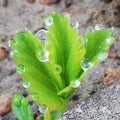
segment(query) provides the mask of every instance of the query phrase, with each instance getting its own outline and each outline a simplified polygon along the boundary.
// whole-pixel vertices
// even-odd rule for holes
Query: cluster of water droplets
[[[86,71],[90,68],[92,67],[92,63],[87,59],[83,59],[81,62],[81,68],[85,71]]]
[[[74,88],[78,88],[80,86],[81,82],[79,80],[76,80],[72,81],[72,87]]]
[[[25,72],[25,68],[22,64],[18,64],[16,68],[16,70],[19,74],[23,74]]]
[[[91,26],[87,27],[87,31],[90,31],[91,32],[95,30],[103,30],[104,28],[102,24],[96,24],[95,27]]]
[[[51,15],[49,16],[45,19],[45,22],[47,26],[51,26],[54,22],[54,20],[52,16]]]
[[[39,107],[40,114],[41,112],[42,114],[45,113],[48,109],[49,108],[44,105],[40,104]]]
[[[22,83],[24,88],[29,88],[30,86],[30,82],[26,80],[22,80],[24,81]]]

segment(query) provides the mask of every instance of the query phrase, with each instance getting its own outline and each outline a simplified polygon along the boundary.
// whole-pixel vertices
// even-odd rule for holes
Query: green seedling
[[[12,97],[12,108],[15,114],[18,118],[20,120],[34,120],[33,113],[31,108],[27,99],[23,97],[21,93],[18,93]]]
[[[64,111],[70,98],[79,86],[81,83],[86,73],[95,65],[99,62],[103,60],[107,57],[109,47],[113,44],[114,38],[110,29],[105,30],[97,27],[92,30],[88,30],[81,36],[79,36],[77,26],[72,26],[69,17],[65,15],[59,15],[55,13],[51,13],[45,20],[47,30],[41,30],[36,34],[34,36],[31,32],[26,29],[21,30],[16,32],[16,36],[14,40],[11,41],[11,46],[14,51],[12,55],[13,59],[17,62],[17,68],[18,73],[22,75],[23,81],[23,85],[29,92],[32,99],[40,104],[40,106],[44,107],[44,116],[40,119],[49,120],[57,120],[59,115]],[[16,113],[19,112],[17,109]]]

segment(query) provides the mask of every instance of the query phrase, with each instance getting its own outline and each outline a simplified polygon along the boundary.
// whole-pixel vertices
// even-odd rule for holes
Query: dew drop
[[[87,59],[85,59],[81,61],[81,68],[85,71],[87,71],[91,66],[92,68],[92,63]]]
[[[48,16],[45,20],[45,22],[47,26],[51,26],[53,24],[54,20],[52,16]]]
[[[112,40],[112,37],[110,37],[106,39],[106,42],[110,44]]]
[[[73,81],[72,87],[75,88],[79,87],[80,85],[80,81],[78,80],[74,80],[76,81]]]
[[[29,88],[30,86],[30,82],[25,80],[23,82],[23,87],[25,88]]]
[[[88,40],[87,38],[82,38],[82,42],[83,46],[85,44],[87,44]]]
[[[46,62],[50,59],[48,59],[49,55],[48,51],[45,49],[41,49],[40,51],[39,49],[36,55],[36,56],[40,62]]]
[[[108,54],[106,51],[104,51],[98,54],[98,58],[99,60],[103,60],[107,58]]]
[[[17,65],[16,70],[19,74],[23,74],[25,72],[25,68],[22,64],[18,64],[20,65]]]
[[[38,101],[39,97],[39,94],[37,93],[32,93],[31,98],[33,99],[31,100]]]
[[[39,109],[40,113],[45,113],[48,109],[46,106],[41,104],[40,106],[39,104]]]
[[[96,24],[95,27],[96,30],[102,30],[103,29],[103,25],[101,24]]]
[[[92,31],[96,29],[92,26],[88,26],[90,27],[87,27],[87,31],[93,32]]]
[[[16,41],[14,40],[13,40],[9,42],[9,47],[13,48],[14,50],[16,46]]]
[[[78,21],[73,21],[72,20],[71,25],[73,28],[78,28],[79,26],[79,25]]]
[[[16,50],[12,51],[11,50],[10,55],[11,57],[16,60],[17,59],[19,58],[19,52]]]
[[[39,30],[37,34],[38,34],[38,39],[39,37],[40,42],[45,43],[46,43],[46,33],[47,31],[43,29]]]
[[[26,27],[22,27],[20,30],[21,33],[25,33],[27,30],[27,28]]]
[[[62,72],[62,67],[61,66],[56,64],[55,66],[56,70],[59,74]]]
[[[68,17],[66,18],[70,19],[71,15],[67,13],[66,12],[65,17]]]

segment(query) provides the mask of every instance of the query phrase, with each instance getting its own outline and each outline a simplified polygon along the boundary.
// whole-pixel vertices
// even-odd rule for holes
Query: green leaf
[[[24,80],[26,80],[30,82],[30,87],[27,89],[30,91],[31,95],[35,101],[40,102],[38,103],[44,104],[50,108],[50,110],[58,109],[58,108],[64,104],[64,100],[59,96],[57,96],[57,92],[59,89],[59,87],[55,81],[56,80],[49,68],[49,64],[48,62],[40,62],[36,56],[37,51],[42,45],[39,41],[37,37],[33,35],[27,29],[24,33],[18,31],[16,34],[15,40],[10,44],[12,44],[12,48],[16,51],[18,51],[13,54],[13,58],[15,59],[18,64],[17,69],[19,73],[20,73]],[[46,67],[47,65],[48,67]]]
[[[18,119],[19,120],[34,120],[33,113],[31,108],[29,104],[27,99],[23,97],[21,93],[19,93],[15,94],[12,98],[12,109],[14,113]]]
[[[112,35],[112,31],[110,30],[92,30],[94,31],[89,32],[91,31],[86,32],[83,37],[84,37],[84,40],[86,40],[85,46],[86,50],[85,58],[87,59],[94,64],[95,64],[100,61],[104,60],[107,56],[108,55],[108,51],[109,47],[113,44],[114,40],[114,37]]]
[[[47,48],[50,53],[49,57],[49,61],[51,65],[52,63],[52,69],[54,72],[55,68],[54,69],[55,65],[58,65],[62,67],[62,71],[60,75],[62,79],[63,85],[65,86],[69,85],[72,80],[76,80],[79,76],[79,73],[81,69],[80,64],[80,60],[82,60],[85,54],[85,49],[83,45],[81,39],[80,41],[77,29],[73,28],[70,26],[70,22],[69,17],[65,16],[66,15],[61,15],[61,16],[55,13],[52,13],[51,15],[46,18],[46,23],[48,31],[47,34],[47,39],[48,43]]]
[[[99,62],[105,59],[106,57],[107,59],[108,54],[108,50],[111,45],[112,45],[114,41],[114,36],[113,38],[112,31],[110,29],[106,30],[98,30],[94,29],[93,31],[87,31],[83,36],[81,39],[82,39],[82,41],[84,44],[86,51],[86,53],[82,61],[81,62],[81,68],[83,69],[82,73],[81,71],[79,76],[81,77],[79,77],[80,81],[82,81],[84,76],[85,76],[86,72],[94,66]]]

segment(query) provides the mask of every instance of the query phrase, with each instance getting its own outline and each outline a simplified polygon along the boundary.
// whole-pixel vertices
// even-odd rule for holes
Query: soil
[[[75,105],[76,101],[76,100],[80,102],[86,99],[101,89],[109,86],[110,85],[115,83],[120,77],[119,73],[120,69],[120,36],[119,38],[120,32],[120,1],[118,0],[110,0],[107,2],[105,2],[109,0],[95,0],[96,1],[90,0],[62,0],[58,3],[49,5],[45,5],[41,4],[39,0],[38,0],[33,4],[31,4],[24,0],[20,1],[21,0],[0,0],[0,48],[2,48],[2,54],[1,52],[2,58],[0,58],[0,96],[7,94],[12,95],[18,91],[22,91],[24,96],[28,97],[29,98],[29,96],[27,92],[22,86],[22,78],[16,72],[15,68],[16,64],[15,63],[10,56],[11,49],[9,47],[9,40],[15,35],[15,31],[20,29],[21,27],[26,26],[31,32],[35,33],[42,28],[45,28],[44,19],[45,16],[54,11],[55,11],[61,14],[62,13],[66,13],[70,14],[71,20],[74,21],[78,21],[79,23],[79,30],[81,35],[89,26],[94,26],[97,24],[101,24],[106,28],[114,28],[113,33],[116,39],[113,45],[111,46],[108,58],[98,64],[88,73],[84,79],[83,83],[80,86],[78,90],[75,94],[71,101],[75,100],[75,102],[68,107],[68,109],[73,105]],[[0,115],[0,120],[14,120],[16,119],[12,112],[13,111],[11,111],[3,115]],[[34,103],[29,99],[34,112],[34,115],[36,118],[39,113],[38,108],[36,103]],[[112,75],[112,80],[110,82],[109,79]],[[114,71],[114,76],[111,71]],[[2,57],[4,56],[5,58]]]

